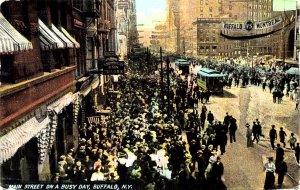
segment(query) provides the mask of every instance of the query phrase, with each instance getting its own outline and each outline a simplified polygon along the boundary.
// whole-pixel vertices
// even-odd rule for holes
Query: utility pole
[[[170,60],[168,56],[167,56],[166,60],[167,68],[167,85],[168,89],[167,94],[168,107],[167,108],[168,119],[169,121],[171,117],[170,114],[170,67],[169,69]]]
[[[162,47],[160,47],[160,55],[161,69],[161,102],[162,100],[161,104],[161,108],[163,111],[164,107],[164,98],[163,87],[164,89],[163,80],[163,67],[162,52]]]

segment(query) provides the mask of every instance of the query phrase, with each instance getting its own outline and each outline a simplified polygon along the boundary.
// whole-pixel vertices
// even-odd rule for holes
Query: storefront
[[[74,146],[74,139],[79,137],[75,136],[73,131],[74,119],[78,115],[74,114],[74,107],[77,107],[79,93],[74,94],[70,92],[46,107],[46,114],[42,119],[37,115],[28,120],[27,121],[0,138],[0,145],[1,149],[0,153],[1,177],[1,182],[4,184],[8,183],[27,182],[50,181],[55,172],[57,160],[60,155],[66,154],[68,150]]]

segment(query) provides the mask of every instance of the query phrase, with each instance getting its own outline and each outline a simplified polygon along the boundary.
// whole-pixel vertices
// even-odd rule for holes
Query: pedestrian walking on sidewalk
[[[247,142],[247,147],[253,147],[252,134],[252,129],[251,131],[250,126],[247,122],[246,126],[247,128],[246,134]]]
[[[236,137],[235,135],[237,128],[236,120],[235,119],[231,117],[230,120],[229,129],[230,143],[234,142],[232,141],[236,142]]]
[[[207,119],[210,124],[212,124],[214,120],[214,116],[211,112],[210,110],[207,116]]]
[[[291,136],[289,140],[288,139],[288,143],[290,143],[290,147],[293,151],[295,149],[295,145],[297,141],[298,140],[294,137],[294,133],[291,133]]]
[[[283,127],[280,127],[279,135],[280,139],[280,142],[283,143],[284,148],[286,145],[285,141],[285,137],[287,136],[285,132],[284,130],[283,132]]]
[[[284,159],[284,153],[285,155],[284,150],[280,145],[281,144],[277,144],[276,153],[276,157],[275,164],[276,168]]]
[[[277,133],[275,127],[275,125],[272,125],[272,129],[270,130],[269,135],[271,146],[274,151],[275,147],[275,143],[274,145],[276,138],[277,140]]]
[[[276,172],[278,175],[278,186],[276,187],[281,188],[283,183],[284,177],[286,173],[288,168],[287,169],[287,165],[285,161],[283,159],[276,167],[275,173]]]
[[[257,144],[259,141],[259,135],[260,137],[259,132],[258,126],[259,127],[254,120],[252,128],[253,137],[254,135],[253,142],[256,140]]]
[[[275,188],[274,187],[275,178],[274,173],[276,168],[275,165],[273,161],[273,157],[269,157],[268,160],[268,162],[264,165],[266,173],[265,183],[264,184],[264,189],[266,190]]]

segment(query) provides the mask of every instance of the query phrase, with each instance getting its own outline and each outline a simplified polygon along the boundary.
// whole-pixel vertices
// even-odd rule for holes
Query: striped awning
[[[32,45],[33,44],[29,41],[12,26],[5,18],[1,12],[0,13],[0,54],[3,53],[12,53],[15,51],[21,51],[26,50],[33,49]]]
[[[74,45],[61,31],[56,27],[55,27],[52,23],[51,28],[56,35],[65,43],[67,48],[73,48],[74,46]]]
[[[62,27],[60,28],[61,30],[68,39],[74,43],[75,47],[76,48],[80,48],[80,44],[66,31],[68,30],[66,30]]]
[[[40,131],[47,127],[49,123],[49,117],[47,117],[41,122],[40,122],[34,117],[24,123],[20,126],[14,129],[7,134],[1,137],[0,138],[0,165],[4,162],[12,157],[13,157],[20,147],[27,143],[30,139],[36,136],[40,133]]]
[[[52,49],[56,49],[65,48],[66,46],[64,42],[50,29],[39,19],[38,21],[39,25],[39,29],[40,33],[46,41],[48,44],[43,41],[42,41],[40,37],[41,47],[41,49],[44,50],[49,48],[48,45],[49,44],[51,45],[50,48]]]

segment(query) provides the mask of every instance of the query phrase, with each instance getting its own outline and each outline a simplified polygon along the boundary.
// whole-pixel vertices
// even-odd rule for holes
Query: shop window
[[[6,83],[12,83],[13,79],[12,73],[13,71],[13,55],[1,55],[0,58],[0,86],[4,85]]]

